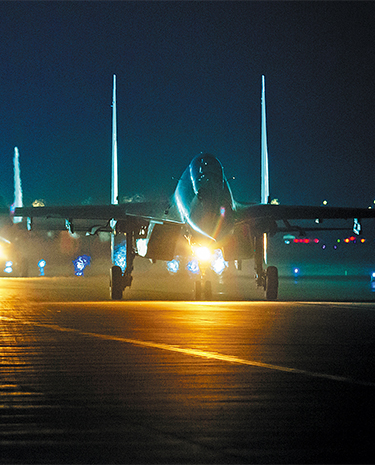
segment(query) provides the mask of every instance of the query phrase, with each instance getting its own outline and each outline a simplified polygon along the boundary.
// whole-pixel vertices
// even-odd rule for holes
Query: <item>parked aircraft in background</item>
[[[201,299],[203,293],[206,299],[212,299],[211,281],[205,279],[205,271],[214,254],[218,254],[227,261],[235,260],[241,265],[241,260],[253,258],[255,265],[255,277],[257,285],[265,290],[265,297],[274,301],[278,295],[278,269],[274,266],[267,266],[266,250],[268,237],[280,232],[285,234],[296,232],[301,233],[322,228],[316,225],[324,219],[353,219],[353,232],[361,233],[361,218],[375,218],[375,211],[371,209],[276,205],[269,203],[269,184],[266,127],[265,80],[262,76],[262,99],[261,202],[257,204],[241,204],[234,199],[221,162],[214,155],[203,153],[195,156],[181,176],[174,192],[168,201],[142,202],[118,204],[117,144],[116,115],[116,81],[114,75],[113,100],[112,181],[111,204],[105,205],[38,207],[15,207],[14,217],[22,217],[28,228],[44,224],[46,228],[67,229],[71,232],[84,231],[91,235],[104,230],[112,235],[112,266],[110,272],[110,294],[112,299],[120,300],[126,288],[131,286],[134,257],[139,256],[147,259],[171,261],[177,256],[195,257],[200,270],[200,275],[196,282],[195,293],[197,300]],[[312,220],[310,227],[291,224],[291,220]]]

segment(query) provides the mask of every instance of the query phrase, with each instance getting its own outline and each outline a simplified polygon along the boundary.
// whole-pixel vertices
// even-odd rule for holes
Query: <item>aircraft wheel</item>
[[[276,300],[278,295],[278,271],[277,267],[273,266],[271,266],[267,268],[266,277],[266,299],[269,300]]]
[[[207,300],[212,300],[212,290],[211,281],[206,281],[204,287],[204,292],[206,301]]]
[[[122,271],[120,267],[118,266],[113,266],[111,267],[110,278],[110,298],[113,300],[121,300],[122,298],[123,291],[122,280]]]
[[[238,260],[234,260],[234,263],[237,270],[240,271],[242,270],[242,260],[240,259]]]
[[[202,288],[201,281],[196,281],[195,284],[195,300],[201,300],[202,290]]]

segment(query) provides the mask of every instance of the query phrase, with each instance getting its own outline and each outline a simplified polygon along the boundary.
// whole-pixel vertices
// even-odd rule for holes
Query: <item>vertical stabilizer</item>
[[[13,208],[19,207],[23,207],[22,190],[21,182],[20,171],[19,152],[17,146],[14,149],[14,201]],[[18,223],[22,221],[22,217],[13,217],[13,223]]]
[[[113,90],[112,113],[112,168],[111,191],[111,204],[118,204],[118,170],[117,147],[117,121],[116,98],[116,75],[113,75]]]
[[[118,169],[117,146],[117,120],[116,97],[116,75],[113,75],[113,87],[112,110],[112,154],[111,189],[111,204],[118,204]],[[115,225],[115,221],[112,219],[110,225],[112,229],[111,236],[111,259],[113,264],[115,264],[115,235],[114,231]]]
[[[268,156],[267,142],[266,123],[266,113],[265,90],[265,77],[266,76],[262,75],[262,81],[261,104],[261,204],[265,204],[269,203],[269,179]]]

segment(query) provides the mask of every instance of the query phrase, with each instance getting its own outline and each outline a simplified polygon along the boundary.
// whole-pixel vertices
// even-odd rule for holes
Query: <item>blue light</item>
[[[77,257],[77,259],[73,260],[73,264],[75,269],[75,275],[78,276],[82,276],[84,275],[83,271],[85,268],[85,267],[90,265],[91,259],[89,256],[85,255],[80,255],[82,256]]]
[[[211,264],[211,269],[217,274],[221,275],[227,266],[228,268],[228,262],[225,261],[222,253],[221,249],[216,249],[214,252],[214,258]]]
[[[4,273],[5,272],[9,274],[13,272],[12,265],[13,267],[13,263],[11,261],[7,261],[5,265]]]
[[[40,276],[44,276],[44,269],[46,265],[46,261],[43,259],[41,259],[38,263],[39,270],[40,272]]]
[[[172,261],[167,262],[167,268],[169,272],[175,274],[179,269],[179,261],[176,259],[170,260]]]
[[[296,239],[294,235],[288,234],[283,236],[284,243],[288,245]]]
[[[124,273],[127,264],[126,259],[126,241],[124,241],[114,246],[115,247],[114,252],[114,263],[115,265],[120,267],[123,273]]]
[[[293,270],[294,277],[295,276],[299,276],[300,272],[300,269],[297,267],[296,266]]]
[[[198,266],[198,261],[197,259],[193,259],[188,263],[187,267],[186,267],[188,271],[194,274],[198,274],[200,273],[199,264]]]

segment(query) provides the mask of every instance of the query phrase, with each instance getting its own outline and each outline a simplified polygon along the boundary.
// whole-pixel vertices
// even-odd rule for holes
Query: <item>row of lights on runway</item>
[[[297,244],[320,244],[321,240],[317,238],[295,238],[291,236],[284,236],[284,243],[288,245],[292,243]],[[364,238],[359,238],[354,236],[350,236],[343,239],[337,239],[332,248],[336,250],[339,244],[343,243],[347,244],[351,243],[356,244],[364,244],[367,240]],[[327,247],[324,242],[321,247],[324,251]]]
[[[11,261],[6,261],[4,271],[5,273],[9,274],[13,273],[13,262]],[[44,269],[46,265],[46,261],[44,259],[40,259],[42,260],[39,260],[38,265],[40,276],[44,276]]]
[[[87,255],[80,255],[73,261],[74,269],[74,274],[77,276],[84,276],[84,270],[91,262],[91,258]],[[42,259],[38,261],[39,276],[45,276],[46,260]],[[14,265],[12,261],[6,261],[4,271],[6,273],[9,275],[13,273],[13,267]]]
[[[299,244],[320,244],[321,240],[317,238],[296,238],[292,235],[284,235],[284,243],[288,245],[292,243]],[[351,236],[343,239],[337,238],[333,247],[333,249],[337,249],[339,244],[343,243],[347,244],[351,243],[356,244],[364,244],[367,240],[364,238],[359,238],[355,236]],[[328,201],[323,199],[322,206],[328,206]],[[324,242],[320,247],[324,250],[328,247]],[[375,208],[375,199],[372,206],[367,207],[370,209]]]

